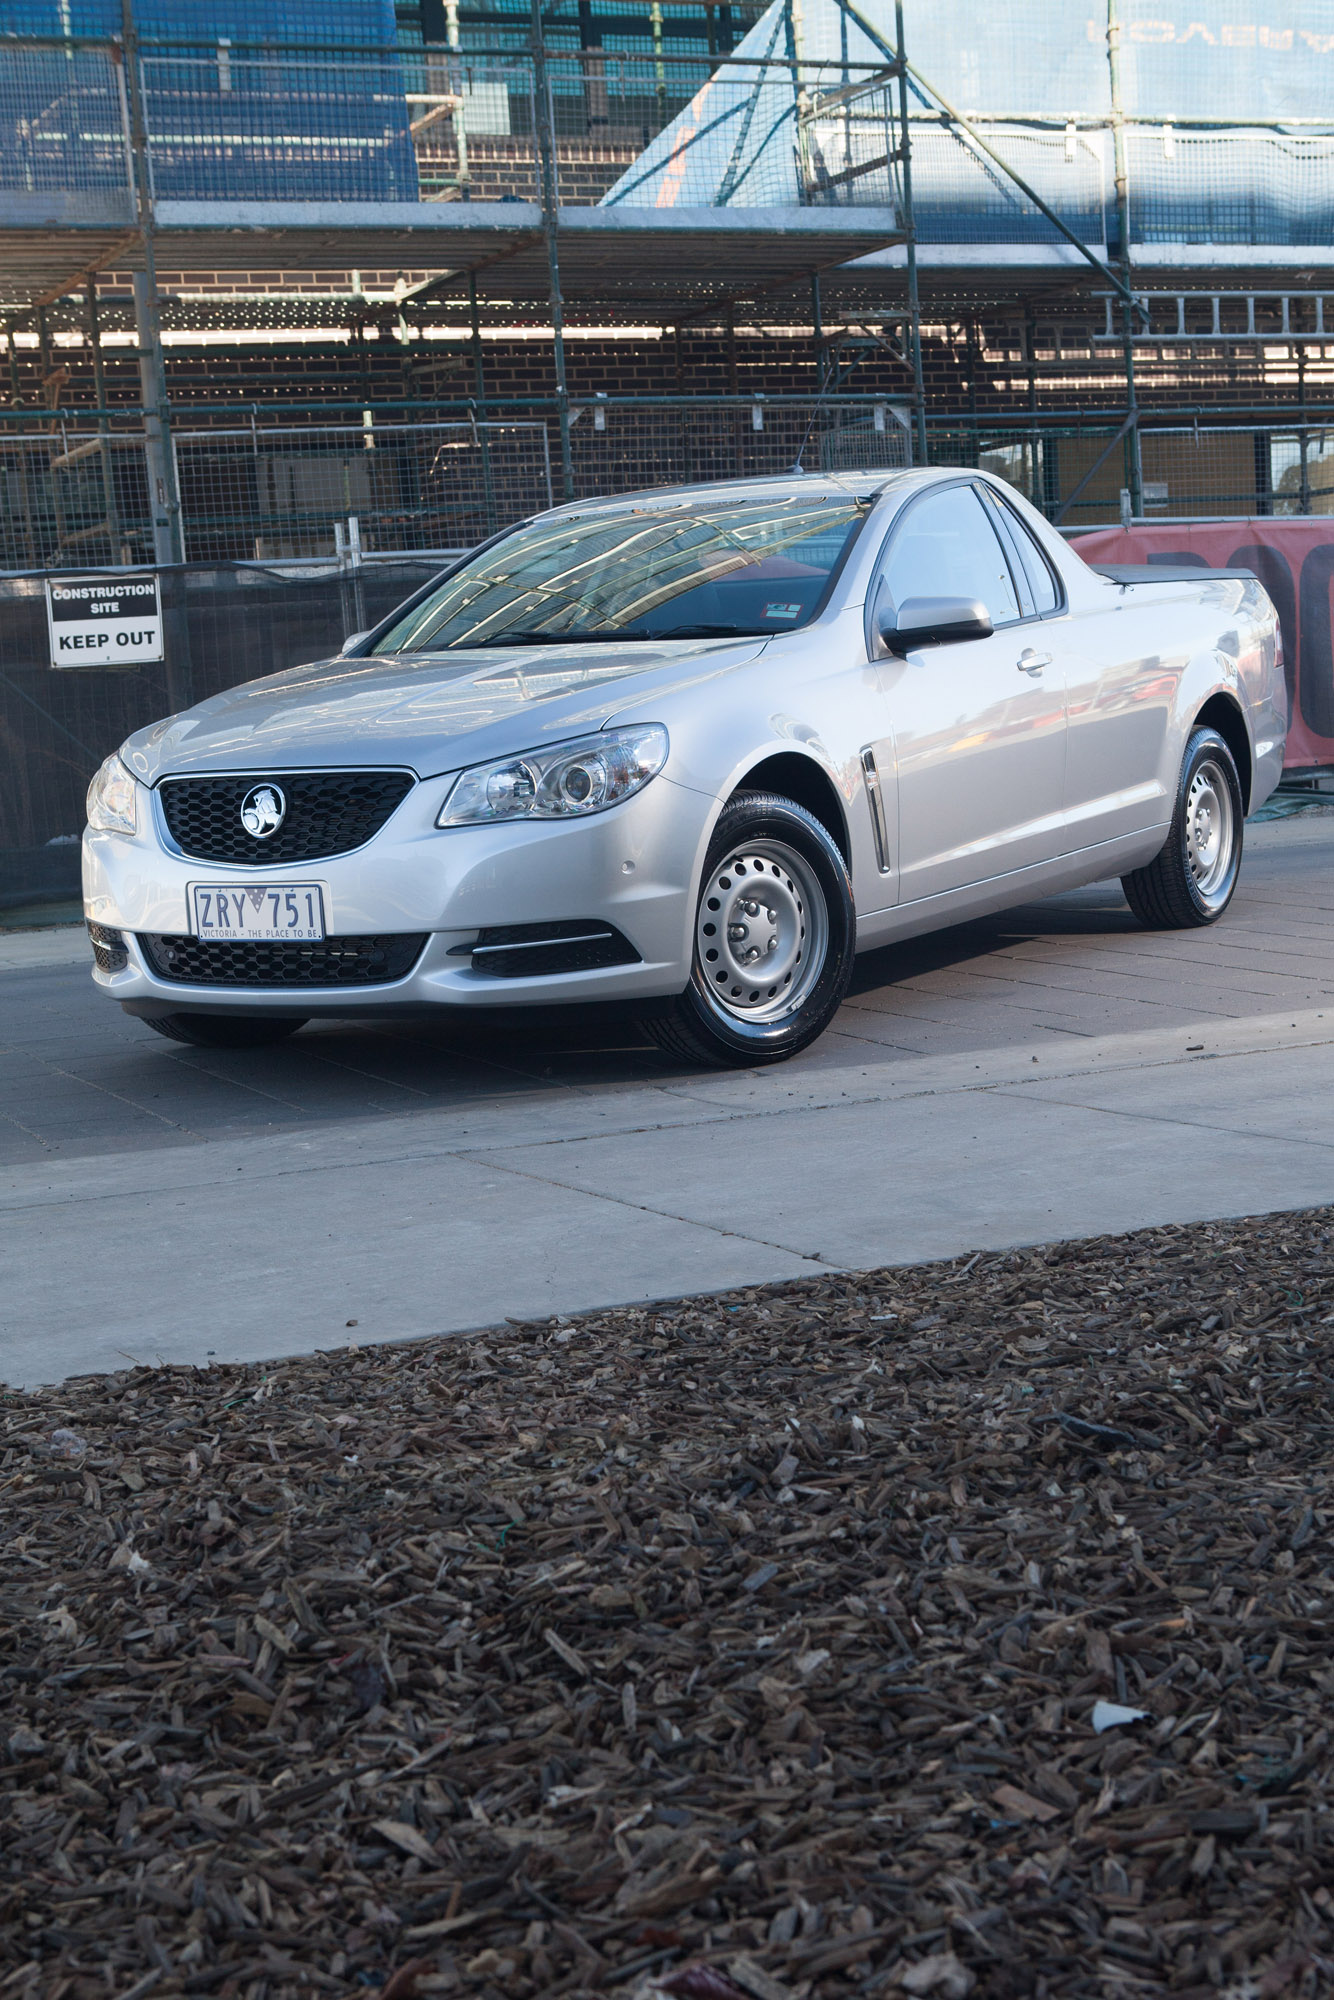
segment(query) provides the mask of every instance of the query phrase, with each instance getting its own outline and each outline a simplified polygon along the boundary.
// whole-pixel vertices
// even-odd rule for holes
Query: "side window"
[[[1055,610],[1060,602],[1059,588],[1050,564],[1024,523],[1002,499],[989,491],[987,496],[998,514],[1018,560],[1024,570],[1036,613],[1040,615]]]
[[[971,486],[961,485],[929,493],[911,505],[893,531],[881,571],[876,600],[877,616],[889,605],[896,608],[910,597],[963,597],[982,600],[997,627],[1018,621],[1021,611],[1007,557],[979,497]]]

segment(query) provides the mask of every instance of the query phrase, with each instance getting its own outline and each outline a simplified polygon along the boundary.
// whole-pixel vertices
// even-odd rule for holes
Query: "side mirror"
[[[992,621],[984,605],[976,599],[937,597],[910,597],[895,610],[886,609],[878,621],[879,636],[892,651],[900,654],[918,647],[985,638],[993,633]]]
[[[370,627],[365,630],[356,632],[346,636],[340,649],[340,657],[350,654],[357,646],[369,636]]]

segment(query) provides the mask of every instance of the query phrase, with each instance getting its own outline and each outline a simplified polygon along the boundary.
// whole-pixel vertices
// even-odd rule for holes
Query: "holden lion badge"
[[[254,788],[247,793],[241,805],[240,816],[243,827],[252,837],[263,840],[278,832],[283,823],[287,808],[283,792],[276,785],[266,784]]]

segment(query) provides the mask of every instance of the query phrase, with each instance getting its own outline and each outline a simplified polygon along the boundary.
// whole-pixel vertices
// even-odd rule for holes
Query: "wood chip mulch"
[[[261,1367],[137,1369],[0,1401],[0,2000],[315,2000],[324,1995],[677,1995],[679,2000],[805,2000],[806,1996],[1314,1995],[1334,1992],[1334,1830],[1330,1787],[1334,1211],[1326,1210],[799,1283]]]

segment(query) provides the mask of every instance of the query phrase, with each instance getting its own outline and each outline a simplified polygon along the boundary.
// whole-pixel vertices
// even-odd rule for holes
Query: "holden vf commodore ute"
[[[84,895],[99,987],[161,1034],[194,1044],[240,1046],[280,1040],[313,1018],[625,1002],[666,1049],[692,1062],[751,1065],[788,1058],[818,1037],[840,1007],[856,952],[1101,878],[1120,877],[1134,914],[1152,929],[1213,924],[1227,908],[1241,867],[1244,818],[1279,778],[1288,707],[1276,613],[1248,572],[1095,571],[1011,488],[974,470],[771,477],[574,503],[521,522],[457,563],[340,655],[236,686],[131,736],[92,781],[83,854]]]

